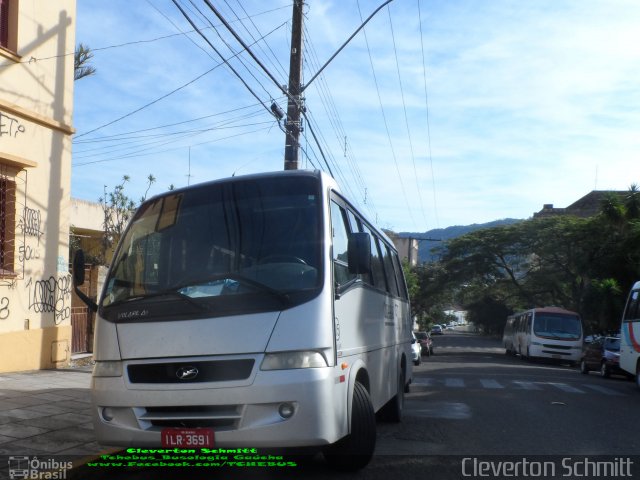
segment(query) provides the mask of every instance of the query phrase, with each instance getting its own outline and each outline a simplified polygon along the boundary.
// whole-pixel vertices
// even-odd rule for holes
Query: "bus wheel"
[[[356,381],[352,400],[351,433],[337,442],[325,448],[323,454],[327,463],[338,470],[349,471],[355,471],[365,467],[369,462],[374,452],[376,440],[376,430],[375,415],[369,394],[364,386]]]
[[[402,415],[404,407],[405,379],[405,373],[403,368],[401,368],[398,374],[398,382],[396,395],[385,404],[380,411],[380,419],[391,422],[400,422],[402,419]]]
[[[640,364],[639,362],[636,368],[635,382],[637,387],[640,388]]]

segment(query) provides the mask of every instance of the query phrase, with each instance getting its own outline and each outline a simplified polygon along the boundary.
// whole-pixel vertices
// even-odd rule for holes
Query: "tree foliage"
[[[144,202],[151,186],[157,180],[151,173],[147,178],[147,188],[144,195],[137,205],[125,192],[125,185],[130,179],[129,175],[124,175],[120,184],[116,185],[112,191],[107,191],[107,185],[104,186],[104,195],[99,199],[103,212],[103,228],[104,232],[103,239],[102,258],[100,263],[106,263],[107,251],[111,250],[116,245],[129,222],[138,205]]]
[[[590,218],[579,218],[571,216],[558,216],[531,219],[511,225],[475,231],[446,243],[441,262],[425,268],[418,277],[419,287],[414,309],[426,316],[435,304],[441,310],[452,304],[459,304],[467,310],[471,319],[488,331],[501,331],[507,314],[521,309],[553,305],[577,311],[594,330],[616,330],[627,291],[632,282],[640,278],[640,191],[634,183],[625,198],[611,194],[603,200],[600,214]]]
[[[93,75],[96,73],[96,68],[89,63],[93,57],[93,53],[88,46],[87,46],[79,42],[74,54],[74,80],[78,80],[85,77]]]

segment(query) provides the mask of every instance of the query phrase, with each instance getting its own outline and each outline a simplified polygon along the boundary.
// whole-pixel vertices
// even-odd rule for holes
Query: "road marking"
[[[446,378],[445,381],[445,386],[448,387],[462,388],[466,385],[464,385],[464,380],[459,378]]]
[[[405,413],[406,411],[407,416],[416,416],[430,418],[455,419],[462,420],[471,418],[471,409],[467,404],[458,402],[417,402],[417,408],[413,407],[406,408]]]
[[[412,385],[418,385],[423,386],[432,387],[434,383],[433,380],[435,379],[431,378],[426,378],[420,377],[422,378],[414,378]]]
[[[501,389],[505,387],[498,382],[498,381],[491,379],[480,379],[480,381],[483,387],[489,389]]]
[[[542,389],[539,385],[534,382],[526,381],[513,381],[513,383],[517,385],[519,389],[530,390],[540,390]]]
[[[520,390],[535,391],[543,391],[548,385],[567,393],[584,394],[588,392],[581,388],[589,389],[599,393],[611,396],[625,396],[625,394],[614,389],[599,385],[581,384],[579,388],[566,383],[558,382],[542,382],[519,380],[513,380],[506,385],[494,379],[482,378],[477,379],[480,383],[482,388],[495,390],[513,388]],[[473,384],[476,379],[471,380],[472,385],[468,385],[469,381],[467,381],[463,378],[450,377],[446,378],[420,377],[414,379],[412,385],[430,388],[444,387],[449,388],[474,388]]]
[[[618,396],[624,396],[624,394],[612,389],[598,385],[583,384],[582,386],[596,391],[607,395]]]
[[[582,390],[576,388],[567,384],[561,383],[550,382],[546,382],[546,384],[551,385],[565,392],[572,393],[587,393]]]

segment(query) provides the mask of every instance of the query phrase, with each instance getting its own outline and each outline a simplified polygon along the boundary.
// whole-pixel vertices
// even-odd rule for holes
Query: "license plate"
[[[207,428],[166,428],[161,431],[162,447],[167,448],[212,448],[214,445],[214,433],[213,429]]]

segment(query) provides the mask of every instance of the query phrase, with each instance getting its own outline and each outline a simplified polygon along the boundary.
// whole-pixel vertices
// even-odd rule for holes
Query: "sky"
[[[593,190],[626,190],[640,179],[640,7],[638,0],[395,0],[382,8],[311,83],[307,83],[383,0],[305,0],[303,79],[308,120],[301,138],[300,167],[331,172],[345,195],[378,226],[400,232],[418,232],[509,218],[529,218],[546,204],[564,208]],[[250,57],[203,0],[176,0],[198,28],[196,32],[172,0],[77,0],[76,42],[92,48],[95,75],[75,81],[72,197],[95,202],[129,176],[124,193],[136,200],[176,188],[230,176],[284,169],[284,125],[269,112],[274,101],[286,112],[286,99],[279,87],[288,83],[292,0],[210,0],[265,68]],[[148,188],[149,174],[157,180]]]

